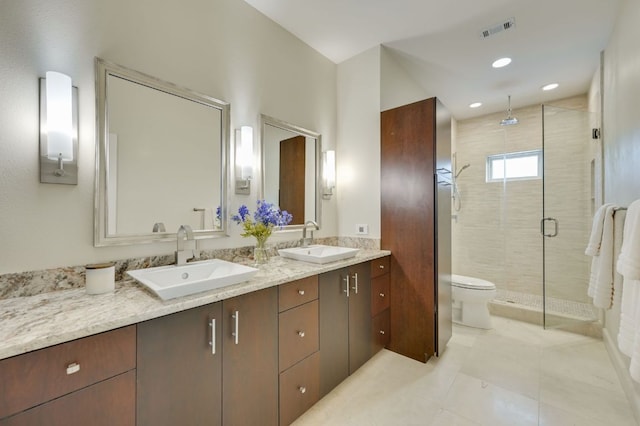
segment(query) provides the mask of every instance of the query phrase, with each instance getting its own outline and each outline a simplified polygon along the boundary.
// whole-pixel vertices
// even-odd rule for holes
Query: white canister
[[[101,294],[114,291],[115,285],[115,270],[114,263],[104,263],[100,264],[86,265],[85,269],[86,271],[86,290],[88,294]]]

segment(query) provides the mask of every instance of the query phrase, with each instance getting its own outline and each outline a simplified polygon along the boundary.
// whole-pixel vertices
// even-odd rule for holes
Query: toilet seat
[[[485,290],[495,290],[496,288],[495,284],[485,280],[477,278],[458,275],[453,274],[452,277],[452,286],[460,288],[482,291]]]

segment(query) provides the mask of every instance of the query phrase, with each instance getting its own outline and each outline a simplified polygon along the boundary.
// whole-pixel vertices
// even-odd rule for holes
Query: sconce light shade
[[[46,73],[46,78],[40,80],[40,162],[41,182],[46,183],[77,184],[77,89],[72,86],[71,78],[65,74],[50,71]]]
[[[238,194],[249,195],[253,170],[253,128],[249,126],[241,126],[240,130],[236,130],[235,147],[236,159],[235,157],[236,181],[235,193]]]
[[[336,174],[335,151],[333,150],[323,151],[323,199],[330,199],[333,194],[333,189],[335,188]]]

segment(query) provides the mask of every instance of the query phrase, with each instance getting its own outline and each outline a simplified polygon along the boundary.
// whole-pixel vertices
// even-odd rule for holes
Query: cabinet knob
[[[301,338],[305,337],[305,332],[303,331],[298,331],[298,333],[297,333]]]
[[[379,265],[379,269],[384,269],[384,265],[380,264],[382,265]]]
[[[298,290],[298,294],[302,296],[306,293],[305,292],[304,290]]]
[[[379,332],[382,336],[383,334],[384,336],[385,332],[384,330],[380,330]]]
[[[80,370],[80,364],[75,362],[70,364],[69,364],[66,369],[66,374],[69,375],[76,373]]]
[[[380,297],[385,297],[385,294],[383,293],[379,293]]]
[[[298,388],[299,392],[302,394],[306,393],[306,388],[307,387],[301,386],[299,387]]]

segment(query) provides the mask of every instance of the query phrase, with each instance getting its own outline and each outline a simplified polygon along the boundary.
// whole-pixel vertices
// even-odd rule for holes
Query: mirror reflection
[[[263,115],[262,120],[263,190],[262,198],[271,203],[278,205],[281,210],[285,210],[293,215],[293,219],[289,227],[299,227],[309,220],[319,222],[320,215],[319,184],[321,141],[318,133]]]
[[[228,132],[228,104],[97,58],[99,142],[96,201],[96,245],[124,244],[174,239],[180,225],[190,225],[200,238],[224,234],[224,205],[226,182],[226,144]]]

